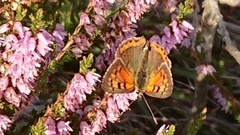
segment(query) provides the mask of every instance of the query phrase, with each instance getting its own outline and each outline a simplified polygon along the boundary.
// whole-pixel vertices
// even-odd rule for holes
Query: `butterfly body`
[[[160,98],[166,98],[170,96],[172,92],[173,86],[172,76],[170,71],[171,65],[171,61],[169,60],[165,51],[162,47],[155,42],[150,43],[143,37],[139,38],[135,37],[127,40],[122,43],[117,50],[115,55],[115,59],[111,65],[110,65],[105,74],[102,81],[102,88],[106,91],[112,93],[129,93],[135,91],[135,90],[142,93],[145,93],[150,96]]]

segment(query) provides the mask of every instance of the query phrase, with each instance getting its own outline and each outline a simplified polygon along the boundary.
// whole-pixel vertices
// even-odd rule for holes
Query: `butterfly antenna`
[[[158,124],[156,118],[153,113],[144,95],[142,93],[142,96],[144,100],[144,101],[146,104],[151,114],[156,125]]]

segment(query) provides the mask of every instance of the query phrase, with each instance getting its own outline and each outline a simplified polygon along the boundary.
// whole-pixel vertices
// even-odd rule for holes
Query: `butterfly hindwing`
[[[102,81],[102,86],[103,90],[104,90],[110,93],[126,93],[133,92],[135,88],[134,81],[132,77],[132,75],[126,67],[123,62],[122,59],[118,58],[114,60],[112,64],[108,69],[105,74]]]
[[[169,68],[168,67],[166,62],[165,62],[161,64],[161,65],[157,71],[157,73],[153,73],[150,75],[148,84],[146,88],[146,94],[152,97],[159,98],[165,98],[169,97],[172,93],[173,87],[173,82],[171,72]]]

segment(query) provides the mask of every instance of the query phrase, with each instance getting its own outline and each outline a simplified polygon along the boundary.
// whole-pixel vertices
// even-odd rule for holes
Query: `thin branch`
[[[235,45],[234,45],[229,36],[229,34],[226,28],[225,23],[224,23],[222,18],[220,18],[219,21],[219,26],[218,33],[222,36],[224,41],[225,41],[226,44],[225,48],[229,53],[237,62],[239,65],[240,63],[240,52]]]
[[[235,7],[240,6],[240,0],[218,0],[220,4],[226,4],[232,7]]]

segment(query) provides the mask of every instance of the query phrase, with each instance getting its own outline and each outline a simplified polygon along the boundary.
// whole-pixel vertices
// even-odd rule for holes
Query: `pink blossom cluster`
[[[214,85],[213,85],[209,88],[213,90],[213,95],[214,97],[221,106],[222,107],[222,111],[223,109],[226,113],[229,112],[228,102],[226,98],[224,97],[220,91],[220,88]]]
[[[1,85],[0,92],[0,98],[4,98],[10,103],[18,107],[22,100],[26,100],[26,96],[30,94],[30,92],[34,90],[33,85],[39,72],[39,69],[43,63],[48,64],[48,61],[46,61],[49,57],[52,50],[51,46],[55,41],[59,47],[60,50],[64,44],[62,40],[64,39],[65,33],[63,32],[63,28],[59,23],[56,27],[53,33],[50,33],[44,30],[40,30],[35,36],[29,28],[24,26],[19,22],[15,22],[12,26],[9,24],[3,24],[0,28],[1,33],[9,32],[12,34],[9,34],[5,37],[0,38],[0,44],[3,49],[1,50],[0,54],[1,60],[2,58],[3,63],[0,67],[1,80],[0,87]]]
[[[74,54],[76,58],[80,58],[81,57],[83,52],[86,51],[87,51],[91,44],[89,38],[93,36],[97,33],[97,27],[102,27],[104,23],[105,19],[103,18],[106,17],[106,10],[112,5],[114,1],[109,1],[111,0],[105,1],[100,1],[90,0],[90,1],[89,5],[94,9],[95,13],[90,14],[86,12],[83,12],[80,17],[80,21],[78,27],[81,28],[83,27],[86,33],[87,33],[86,35],[82,34],[81,34],[78,36],[74,37],[74,45],[72,45],[72,49],[71,50]]]
[[[103,107],[100,107],[105,105],[102,100],[102,103],[96,102],[92,105],[87,105],[82,111],[81,109],[77,111],[79,114],[81,119],[82,117],[82,116],[88,113],[88,115],[92,116],[94,118],[88,118],[91,119],[91,122],[88,122],[84,120],[80,122],[80,134],[84,135],[88,135],[98,133],[103,130],[106,126],[107,122],[107,120],[113,123],[119,119],[121,113],[124,112],[129,109],[130,101],[133,101],[137,99],[138,95],[136,92],[132,92],[134,93],[126,94],[115,94],[107,98],[107,108],[106,112],[100,109]]]
[[[157,4],[157,0],[131,0],[133,1],[129,1],[129,3],[125,6],[126,8],[127,15],[131,22],[136,23],[137,21],[137,20],[141,19],[141,16],[145,13],[149,11],[150,5],[152,5]]]
[[[57,24],[52,34],[42,29],[35,34],[27,27],[23,26],[21,22],[16,22],[12,24],[6,23],[0,26],[0,35],[1,33],[0,42],[0,48],[1,46],[0,56],[2,63],[0,66],[0,98],[2,102],[5,99],[8,103],[12,104],[16,107],[20,107],[20,102],[28,102],[28,95],[34,90],[33,86],[40,72],[40,69],[42,65],[48,66],[49,62],[51,53],[53,51],[52,46],[54,43],[58,46],[56,52],[60,52],[60,51],[64,45],[63,39],[65,38],[66,34],[63,30],[63,25]],[[3,129],[5,130],[9,127],[10,119],[5,116],[1,115],[1,134]],[[18,112],[15,112],[14,117],[15,121],[18,117]]]
[[[175,20],[173,20],[169,26],[164,27],[163,31],[163,35],[161,38],[159,35],[155,35],[151,37],[150,41],[154,41],[158,43],[164,47],[168,54],[169,52],[170,54],[171,49],[176,49],[176,45],[179,44],[180,44],[187,47],[191,45],[189,37],[190,34],[194,29],[192,25],[186,21],[179,22]]]
[[[128,110],[130,105],[131,100],[132,101],[134,101],[138,98],[138,94],[135,92],[131,92],[133,93],[125,94],[114,94],[113,97],[109,97],[107,103],[107,107],[108,105],[106,112],[108,121],[112,122],[113,123],[118,120],[118,119],[120,116],[121,112],[124,112]]]
[[[80,73],[76,74],[75,75],[69,87],[67,92],[64,97],[64,105],[65,109],[69,111],[74,112],[79,109],[81,108],[83,102],[86,101],[87,97],[87,94],[91,94],[95,88],[93,87],[95,86],[97,81],[99,81],[100,74],[99,76],[97,73],[91,72],[90,71],[84,76],[81,74]]]
[[[103,108],[100,106],[104,106],[104,100],[102,101],[98,100],[93,102],[93,105],[87,105],[83,106],[84,101],[88,100],[87,99],[87,94],[91,94],[93,91],[97,81],[100,76],[97,74],[92,72],[88,72],[85,76],[80,74],[75,74],[75,75],[69,87],[67,92],[64,97],[64,106],[67,111],[72,112],[76,112],[79,114],[80,125],[80,134],[86,135],[91,134],[98,133],[104,129],[107,123],[107,120],[111,122],[115,122],[119,117],[121,112],[123,112],[127,110],[129,106],[130,102],[136,100],[138,96],[139,95],[135,92],[128,94],[114,94],[114,95],[107,98],[107,108],[106,112],[99,108]],[[87,115],[87,120],[91,119],[91,122],[85,120],[81,120],[82,117]],[[90,117],[93,116],[93,118]]]
[[[9,118],[8,116],[4,115],[0,115],[0,135],[4,135],[4,131],[5,131],[10,127],[12,122]]]
[[[199,75],[201,73],[205,75],[212,75],[215,71],[216,73],[216,71],[212,65],[206,65],[202,64],[204,65],[200,65],[197,67],[195,69]]]
[[[68,121],[66,122],[62,120],[60,120],[56,122],[53,118],[49,117],[48,117],[45,122],[45,127],[46,129],[44,133],[47,135],[70,135],[70,131],[71,132],[74,130],[69,126],[70,122]]]
[[[92,122],[88,122],[83,120],[83,121],[80,122],[80,130],[79,134],[84,135],[89,135],[97,133],[101,133],[99,132],[101,131],[105,128],[107,123],[107,119],[105,114],[102,110],[95,108],[97,107],[91,106],[91,108],[88,107],[90,106],[86,106],[84,109],[84,110],[81,115],[88,113],[93,115],[93,118],[91,118]]]
[[[106,69],[105,61],[108,65],[111,64],[114,59],[114,55],[118,47],[122,41],[131,37],[136,36],[135,28],[136,29],[137,28],[136,21],[139,20],[142,15],[148,11],[151,5],[157,4],[157,0],[133,0],[131,1],[130,1],[126,4],[124,9],[119,13],[113,21],[108,24],[107,25],[108,31],[105,31],[105,33],[103,33],[102,39],[104,42],[105,49],[104,47],[102,54],[98,56],[95,64],[98,69],[102,70]]]

